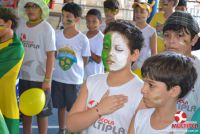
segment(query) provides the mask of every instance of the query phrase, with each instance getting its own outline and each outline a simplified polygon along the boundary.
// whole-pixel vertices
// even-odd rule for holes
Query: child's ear
[[[101,26],[102,23],[102,20],[99,20]]]
[[[177,86],[172,87],[169,91],[169,94],[173,97],[177,97],[178,99],[178,97],[181,93],[181,87],[177,85]]]
[[[137,60],[139,57],[140,53],[139,49],[135,49],[131,55],[131,61],[133,62],[137,61]]]
[[[198,40],[199,36],[198,35],[194,35],[196,36],[192,39],[192,44],[190,45],[194,46]]]
[[[14,23],[10,20],[9,19],[6,23],[7,27],[11,28],[12,27],[12,23]]]
[[[81,18],[79,17],[75,17],[75,22],[78,23],[79,22]]]

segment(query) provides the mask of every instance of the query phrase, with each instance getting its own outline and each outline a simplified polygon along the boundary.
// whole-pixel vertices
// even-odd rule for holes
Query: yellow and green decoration
[[[7,41],[2,43],[0,41],[0,133],[5,134],[19,134],[19,112],[16,95],[16,82],[20,68],[21,67],[24,55],[24,48],[18,37],[17,37],[15,33],[13,39],[11,39]]]
[[[110,33],[109,33],[105,35],[104,38],[103,44],[102,59],[104,67],[104,71],[107,72],[109,72],[109,65],[107,64],[107,60],[109,57],[109,56],[111,49],[111,37],[112,37]]]
[[[59,59],[59,66],[60,66],[62,70],[66,71],[70,69],[74,63],[77,63],[77,60],[75,52],[70,48],[66,47],[64,48],[62,48],[58,50],[58,54],[56,58],[58,61]]]

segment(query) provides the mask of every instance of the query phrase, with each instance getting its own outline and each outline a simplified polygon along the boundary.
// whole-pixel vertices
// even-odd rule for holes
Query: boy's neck
[[[8,41],[8,40],[13,38],[13,35],[14,33],[12,29],[10,29],[8,33],[2,37],[0,39],[0,43],[2,43]]]
[[[77,27],[67,27],[69,28],[65,28],[63,31],[64,36],[67,38],[71,38],[78,34],[80,32],[75,28]]]
[[[137,26],[141,29],[145,28],[148,24],[145,22],[144,22],[140,23],[142,22],[138,23],[136,21],[136,26]]]
[[[87,35],[88,38],[91,38],[98,34],[99,30],[89,31],[91,30],[89,30],[86,35]]]
[[[168,104],[165,104],[165,106],[159,108],[155,108],[155,110],[153,114],[152,113],[152,118],[158,119],[160,121],[168,121],[170,123],[171,121],[171,124],[174,120],[174,116],[177,111],[176,106],[176,101],[171,101],[171,103],[169,99]]]
[[[34,21],[31,20],[27,21],[27,26],[29,27],[33,27],[39,24],[44,20],[42,19],[38,19]]]
[[[126,83],[132,79],[134,78],[134,76],[130,68],[126,67],[128,68],[125,68],[119,71],[110,71],[108,76],[107,81],[108,85],[113,87],[115,86],[119,86]]]

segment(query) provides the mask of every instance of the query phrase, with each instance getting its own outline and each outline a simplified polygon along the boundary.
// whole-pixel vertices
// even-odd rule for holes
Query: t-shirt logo
[[[60,48],[58,51],[57,59],[59,60],[59,65],[62,69],[62,70],[66,71],[70,69],[74,63],[77,63],[77,60],[75,52],[70,48],[66,47],[64,48]]]
[[[20,40],[23,41],[21,42],[26,41],[27,37],[26,39],[26,34],[22,33],[21,34]]]
[[[174,116],[175,119],[177,123],[183,123],[187,120],[187,116],[185,112],[181,111],[178,111]]]
[[[95,107],[98,103],[98,102],[94,100],[90,100],[88,103],[87,108],[89,109]]]

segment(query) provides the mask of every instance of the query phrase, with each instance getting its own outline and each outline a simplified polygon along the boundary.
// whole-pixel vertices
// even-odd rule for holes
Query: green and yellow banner
[[[16,95],[16,82],[22,63],[24,55],[24,48],[21,42],[18,37],[14,33],[14,37],[6,42],[0,43],[0,109],[1,113],[0,116],[0,132],[5,132],[1,134],[19,134],[19,112]]]

